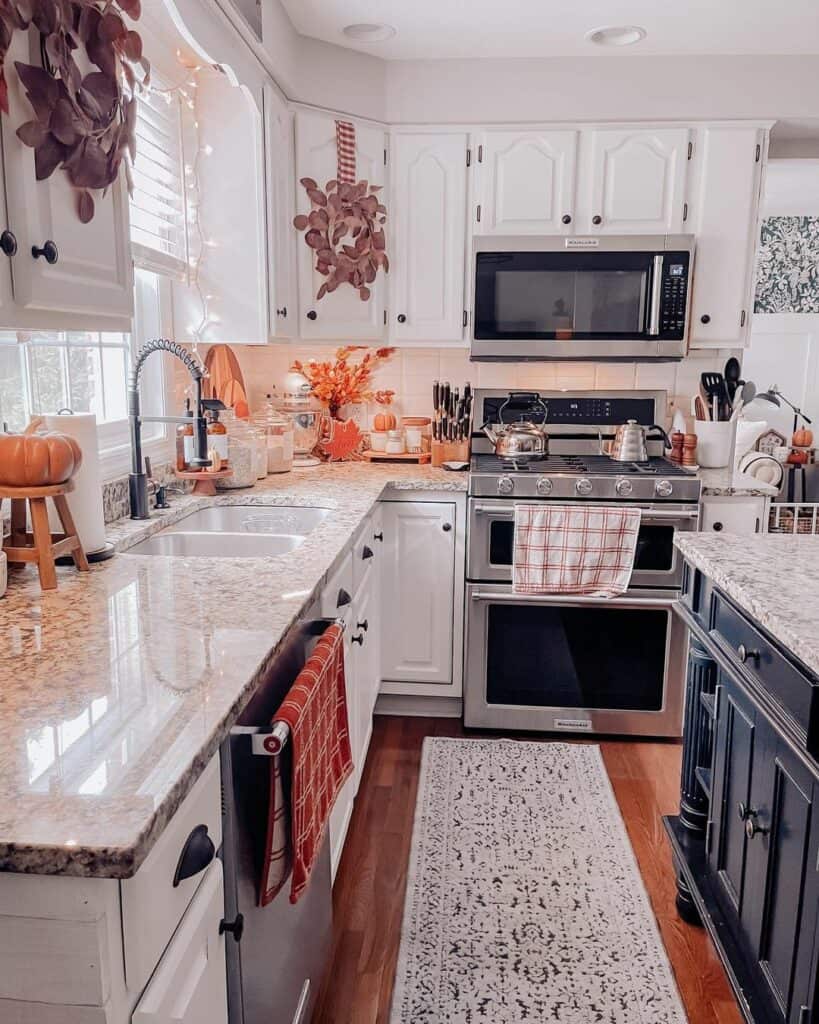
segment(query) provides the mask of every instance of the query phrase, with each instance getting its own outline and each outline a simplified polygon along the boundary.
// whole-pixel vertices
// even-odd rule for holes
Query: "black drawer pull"
[[[14,256],[17,252],[18,247],[15,235],[10,230],[6,229],[0,233],[0,249],[6,256],[10,257]]]
[[[306,315],[309,320],[314,321],[317,319],[317,315],[316,311],[312,310],[309,310]]]
[[[347,591],[342,588],[339,591],[337,599],[337,608],[343,607],[351,603],[351,597]]]
[[[747,649],[744,643],[740,643],[737,648],[737,654],[740,661],[744,664],[749,661],[753,661],[758,665],[760,661],[760,651],[752,650]]]
[[[230,922],[224,919],[221,920],[219,926],[219,934],[231,933],[237,943],[241,942],[244,928],[244,919],[242,913],[238,913],[234,921]]]
[[[752,816],[746,819],[745,826],[745,830],[746,836],[749,840],[754,838],[757,835],[767,835],[770,829],[759,825],[755,819],[758,813],[759,812],[749,812]]]
[[[199,873],[209,866],[215,855],[215,846],[209,835],[207,825],[199,824],[191,831],[184,845],[177,864],[173,880],[173,887],[177,887],[182,881]]]
[[[47,240],[42,247],[32,246],[32,257],[36,259],[44,256],[47,263],[51,265],[56,264],[58,260],[58,250],[56,244],[51,240]]]
[[[366,560],[374,557],[374,552],[368,546],[364,546],[362,553],[362,559]]]
[[[351,638],[352,643],[356,643],[363,646],[364,638],[364,634],[362,633],[358,635]]]
[[[600,225],[602,222],[602,217],[599,215],[595,215],[592,219],[592,223],[595,225]]]
[[[372,535],[375,541],[376,540],[383,543],[384,537],[383,531]]]
[[[364,632],[368,632],[368,619],[366,619],[356,623],[356,628],[362,629]]]
[[[452,524],[450,523],[444,523],[442,526],[442,530],[445,532],[450,532],[452,529]]]
[[[287,316],[287,307],[283,306],[282,308],[277,308],[276,311],[277,316],[284,318],[288,317]]]
[[[570,224],[572,220],[572,218],[569,214],[565,214],[561,219],[563,224],[566,225]]]

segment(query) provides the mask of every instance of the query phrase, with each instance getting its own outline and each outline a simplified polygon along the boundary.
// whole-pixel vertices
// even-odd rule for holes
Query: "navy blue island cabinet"
[[[819,680],[698,570],[686,564],[682,599],[676,609],[689,628],[689,653],[679,815],[664,818],[677,874],[677,908],[687,922],[705,925],[717,947],[746,1020],[755,1024],[819,1024]]]

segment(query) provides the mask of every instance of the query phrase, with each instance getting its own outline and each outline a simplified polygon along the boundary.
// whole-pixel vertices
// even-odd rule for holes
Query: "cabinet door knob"
[[[364,638],[363,632],[351,638],[352,643],[356,643],[363,646]]]
[[[56,244],[51,240],[46,240],[42,247],[31,246],[32,257],[36,259],[43,256],[48,264],[53,265],[57,263],[58,259],[58,250]]]
[[[737,648],[737,654],[739,659],[743,664],[749,661],[749,660],[758,663],[760,659],[760,652],[755,650],[749,650],[744,643],[740,643]]]
[[[566,225],[570,224],[572,221],[572,217],[568,214],[564,214],[561,219],[563,224]]]
[[[0,249],[6,256],[10,257],[14,256],[17,252],[18,247],[15,235],[10,230],[6,229],[0,233]]]
[[[384,538],[383,532],[381,532],[373,534],[373,538],[379,542],[383,542]]]
[[[706,325],[711,322],[711,318],[709,314],[703,314],[700,318],[701,323]]]
[[[287,307],[283,306],[282,308],[276,309],[276,313],[278,317],[287,318]]]
[[[173,887],[177,887],[184,880],[201,872],[213,861],[215,854],[215,846],[209,835],[207,825],[199,824],[190,833],[184,845],[177,864],[173,880]]]
[[[443,531],[446,532],[450,532],[452,529],[452,524],[450,523],[444,523],[442,526]]]
[[[712,527],[714,531],[719,532],[723,531],[723,522],[719,521],[714,522]]]
[[[364,620],[356,623],[356,628],[361,629],[365,632],[369,631],[368,630],[368,619]]]
[[[242,913],[238,913],[236,917],[232,922],[222,919],[219,925],[219,934],[231,933],[237,943],[241,942],[244,928],[244,918]]]
[[[749,815],[745,822],[745,831],[747,839],[752,839],[759,834],[763,835],[768,834],[770,828],[764,827],[759,825],[756,819],[758,815],[758,811],[749,811]]]
[[[317,319],[317,314],[315,310],[309,310],[306,315],[309,320],[314,321]]]
[[[406,322],[406,318],[407,319],[405,314],[398,314],[397,319],[398,322],[402,324]]]
[[[602,222],[602,217],[599,215],[594,215],[592,219],[592,223],[595,225],[600,225]]]

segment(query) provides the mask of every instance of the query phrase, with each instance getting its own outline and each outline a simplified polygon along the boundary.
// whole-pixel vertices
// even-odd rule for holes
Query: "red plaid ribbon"
[[[513,590],[525,594],[551,593],[613,597],[626,592],[631,577],[641,517],[639,508],[540,504],[520,504],[515,506],[515,529],[513,571]]]
[[[290,903],[296,903],[304,892],[319,854],[333,804],[353,768],[347,713],[342,628],[334,624],[325,631],[273,719],[286,722],[291,731],[292,780],[289,804],[286,798],[280,772],[280,755],[271,759],[270,802],[259,903],[263,907],[271,902],[284,885],[292,864]]]
[[[356,152],[355,129],[354,124],[337,120],[336,125],[337,159],[337,177],[340,183],[356,183]]]

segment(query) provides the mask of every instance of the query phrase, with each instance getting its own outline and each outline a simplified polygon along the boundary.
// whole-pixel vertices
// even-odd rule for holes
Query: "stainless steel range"
[[[693,475],[662,458],[663,440],[648,440],[648,459],[633,463],[616,462],[599,452],[619,424],[632,418],[646,427],[665,421],[665,392],[541,392],[537,393],[547,413],[533,400],[529,415],[544,422],[550,440],[547,456],[522,462],[497,457],[484,433],[474,434],[468,498],[467,615],[464,722],[469,727],[659,736],[680,736],[685,673],[685,632],[671,609],[681,589],[682,564],[673,545],[674,532],[697,529],[700,483]],[[515,504],[521,501],[608,504],[626,502],[643,510],[632,579],[627,593],[614,599],[557,595],[518,595],[511,589]],[[477,390],[475,423],[491,422],[496,433],[508,416],[500,412],[509,392]],[[520,420],[526,401],[516,394],[514,418]]]

